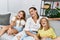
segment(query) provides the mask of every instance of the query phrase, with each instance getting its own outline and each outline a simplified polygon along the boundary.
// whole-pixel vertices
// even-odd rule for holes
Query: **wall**
[[[7,0],[0,0],[0,13],[4,13],[7,12]]]
[[[39,15],[40,13],[40,4],[41,0],[0,0],[0,13],[8,13],[6,12],[16,13],[20,10],[25,10],[27,15],[29,15],[29,10],[28,9],[32,6],[36,7],[38,10]]]

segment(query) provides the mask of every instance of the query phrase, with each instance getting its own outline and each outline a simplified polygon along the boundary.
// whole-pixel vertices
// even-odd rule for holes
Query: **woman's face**
[[[36,14],[37,11],[33,9],[30,9],[29,11],[31,16],[34,17],[38,14]]]
[[[41,24],[44,28],[45,27],[47,26],[47,20],[46,19],[42,19]]]
[[[23,16],[23,12],[19,12],[21,13],[18,13],[17,17],[20,18],[24,17]]]

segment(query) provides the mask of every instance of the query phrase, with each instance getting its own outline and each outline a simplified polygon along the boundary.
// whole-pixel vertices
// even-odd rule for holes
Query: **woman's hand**
[[[34,36],[35,40],[39,40],[39,39],[35,34]]]

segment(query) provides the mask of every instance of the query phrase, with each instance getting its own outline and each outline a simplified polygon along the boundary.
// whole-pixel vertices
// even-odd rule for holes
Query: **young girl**
[[[60,37],[56,38],[56,35],[53,28],[51,27],[50,26],[48,20],[46,18],[42,18],[40,21],[41,26],[38,32],[38,37],[42,39],[40,40],[47,40],[45,39],[50,38],[54,40],[60,40]]]
[[[0,29],[0,36],[5,32],[7,31],[8,34],[17,34],[17,33],[22,31],[24,26],[25,26],[25,12],[22,10],[18,12],[17,16],[13,17],[11,21],[10,25],[6,26],[3,26],[1,31]]]

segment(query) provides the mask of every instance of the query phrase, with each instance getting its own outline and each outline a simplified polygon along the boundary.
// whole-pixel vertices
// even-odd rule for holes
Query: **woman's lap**
[[[17,36],[21,35],[19,36],[21,36],[20,40],[28,40],[26,39],[31,40],[35,40],[33,37],[29,36],[26,35],[25,31],[23,31],[19,33],[13,38],[13,40],[17,40]]]

